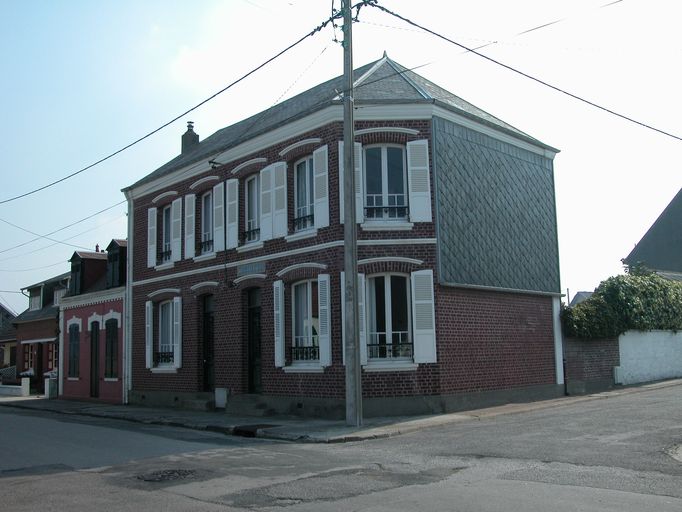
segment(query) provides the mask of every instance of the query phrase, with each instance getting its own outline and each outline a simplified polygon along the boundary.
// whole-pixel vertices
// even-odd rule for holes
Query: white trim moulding
[[[304,268],[310,268],[322,270],[326,270],[328,268],[326,264],[316,263],[310,262],[312,263],[303,263],[295,264],[288,266],[276,273],[277,276],[280,277],[292,271]]]
[[[418,135],[420,132],[414,129],[399,127],[392,127],[389,126],[385,127],[377,127],[358,130],[355,131],[355,135],[357,136],[374,133],[401,133],[411,135]]]
[[[217,181],[221,179],[218,176],[214,175],[210,176],[208,176],[200,179],[191,184],[189,188],[192,190],[207,182]]]
[[[283,156],[297,148],[307,145],[316,144],[320,144],[323,140],[320,138],[310,138],[295,143],[288,146],[279,152],[279,156]]]
[[[267,162],[267,158],[261,157],[257,158],[255,158],[242,163],[235,167],[231,172],[233,175],[237,173],[243,169],[249,166],[263,163]]]
[[[180,295],[181,291],[179,288],[163,288],[150,293],[146,296],[150,299],[163,294],[169,294]]]
[[[152,199],[152,203],[156,204],[157,202],[166,197],[173,197],[178,195],[178,191],[168,191],[158,195]]]

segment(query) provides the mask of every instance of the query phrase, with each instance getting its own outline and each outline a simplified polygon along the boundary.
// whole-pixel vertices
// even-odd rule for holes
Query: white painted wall
[[[670,331],[629,331],[619,337],[620,363],[620,370],[616,372],[622,384],[633,384],[669,378],[682,377],[682,332],[674,333]]]

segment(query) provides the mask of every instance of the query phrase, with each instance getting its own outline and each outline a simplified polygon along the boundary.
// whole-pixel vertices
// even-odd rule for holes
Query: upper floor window
[[[314,210],[314,178],[313,157],[308,157],[295,164],[295,174],[294,185],[295,205],[294,230],[298,231],[310,228],[315,225]]]
[[[260,225],[259,220],[260,216],[259,205],[259,199],[260,191],[258,175],[255,175],[246,180],[245,184],[246,212],[245,224],[246,228],[243,237],[245,243],[254,242],[260,240]]]
[[[399,146],[367,147],[364,152],[365,206],[365,218],[370,219],[380,219],[387,220],[408,218],[408,203],[406,165],[404,148]]]
[[[172,222],[171,213],[171,205],[166,205],[162,211],[162,241],[161,250],[159,256],[159,263],[165,263],[171,261],[172,252],[171,247],[171,239],[172,231],[171,220]]]
[[[70,291],[71,295],[77,295],[83,293],[83,276],[82,261],[74,261],[71,266],[71,270]]]
[[[213,195],[211,190],[202,196],[201,201],[201,239],[200,250],[201,254],[213,252],[214,248],[214,230],[213,207]]]
[[[119,286],[120,282],[120,273],[119,254],[117,250],[108,253],[107,258],[107,287],[109,288]]]
[[[292,288],[292,316],[293,336],[292,361],[319,361],[319,315],[318,284],[316,279],[295,284]]]

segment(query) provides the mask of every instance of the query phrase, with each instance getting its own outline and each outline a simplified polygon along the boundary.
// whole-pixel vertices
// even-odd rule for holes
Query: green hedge
[[[572,308],[563,307],[561,317],[565,335],[569,337],[588,339],[615,337],[629,330],[639,330],[644,331],[656,329],[678,331],[682,330],[682,283],[665,279],[653,273],[640,270],[628,274],[612,277],[602,282],[590,298]]]

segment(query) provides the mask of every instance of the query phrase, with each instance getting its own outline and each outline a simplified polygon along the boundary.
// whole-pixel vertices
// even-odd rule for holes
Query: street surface
[[[460,422],[381,440],[341,444],[306,444],[231,437],[222,434],[85,417],[65,417],[51,413],[0,407],[0,502],[14,512],[41,510],[91,511],[98,508],[114,511],[166,510],[171,511],[392,511],[682,511],[682,463],[670,455],[682,442],[682,385],[544,409]]]

